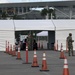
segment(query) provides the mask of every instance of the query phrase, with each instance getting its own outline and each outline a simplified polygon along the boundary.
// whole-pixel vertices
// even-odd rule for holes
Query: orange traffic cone
[[[10,45],[10,47],[9,54],[12,55],[12,45]]]
[[[20,49],[20,45],[18,48],[17,57],[16,59],[21,59]]]
[[[42,66],[42,69],[39,71],[49,71],[47,68],[46,56],[45,51],[43,54]]]
[[[64,52],[62,48],[63,47],[61,42],[61,50],[60,55],[60,59],[64,59]]]
[[[13,44],[13,47],[12,56],[16,56],[15,44],[14,46]]]
[[[69,75],[69,72],[67,59],[65,56],[64,61],[64,66],[63,71],[63,75]]]
[[[25,58],[26,56],[26,61],[22,63],[25,64],[32,64],[29,62],[29,58],[27,57],[29,57],[28,50],[28,43],[26,43],[26,49],[25,54],[26,52],[25,56],[26,54]]]
[[[9,54],[9,43],[8,41],[7,53]]]
[[[32,66],[33,67],[39,67],[38,64],[36,52],[36,48],[34,51],[33,61]]]

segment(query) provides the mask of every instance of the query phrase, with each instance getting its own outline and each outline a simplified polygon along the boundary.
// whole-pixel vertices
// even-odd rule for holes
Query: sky
[[[6,3],[17,2],[31,2],[42,1],[66,1],[64,0],[0,0],[0,3]],[[70,1],[71,0],[69,0],[69,1]]]

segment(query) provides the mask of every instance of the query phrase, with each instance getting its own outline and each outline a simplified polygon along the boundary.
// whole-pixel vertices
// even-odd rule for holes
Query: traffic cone
[[[12,45],[10,45],[9,55],[12,55]]]
[[[28,43],[26,43],[26,63],[28,63]]]
[[[63,75],[69,75],[69,72],[67,59],[65,56],[64,60],[64,64],[63,71]]]
[[[20,46],[18,46],[17,58],[15,59],[21,59],[20,48]]]
[[[61,48],[60,55],[60,59],[64,59],[65,55],[64,57],[64,52],[62,48],[63,47],[61,42]]]
[[[49,71],[47,68],[46,56],[45,51],[43,54],[42,65],[42,69],[39,71]]]
[[[26,49],[25,54],[26,52],[25,56],[26,54],[26,61],[22,63],[25,64],[30,64],[32,63],[28,62],[28,43],[26,43]]]
[[[14,46],[13,44],[13,47],[12,56],[16,56],[15,44]]]
[[[36,52],[36,49],[34,49],[34,53],[33,60],[32,67],[39,67],[38,64]]]
[[[9,54],[9,43],[8,41],[7,53]]]

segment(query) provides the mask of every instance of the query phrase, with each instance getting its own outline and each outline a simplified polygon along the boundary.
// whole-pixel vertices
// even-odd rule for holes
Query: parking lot
[[[12,55],[7,54],[3,52],[0,52],[0,75],[63,75],[63,69],[64,63],[64,59],[60,59],[60,52],[56,51],[49,50],[43,50],[35,52],[37,53],[37,58],[39,66],[40,67],[31,67],[33,60],[34,51],[30,51],[27,53],[29,53],[28,57],[29,59],[28,60],[29,64],[22,64],[26,61],[25,56],[26,58],[25,53],[25,51],[21,51],[20,54],[21,52],[21,56],[22,60],[17,60],[16,57],[17,59],[16,55],[14,58]],[[68,56],[68,54],[64,52],[65,56],[67,56],[68,64],[70,75],[75,75],[75,56]],[[45,51],[46,55],[46,59],[47,65],[49,71],[45,72],[46,71],[41,72],[40,69],[42,68],[42,64],[43,52]]]

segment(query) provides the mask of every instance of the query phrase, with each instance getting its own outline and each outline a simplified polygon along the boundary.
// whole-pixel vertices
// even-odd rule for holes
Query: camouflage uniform
[[[69,35],[67,38],[68,47],[69,53],[68,51],[70,57],[70,51],[72,53],[72,57],[74,55],[73,52],[73,44],[71,44],[75,41],[73,40],[72,39],[72,34],[70,32]]]

